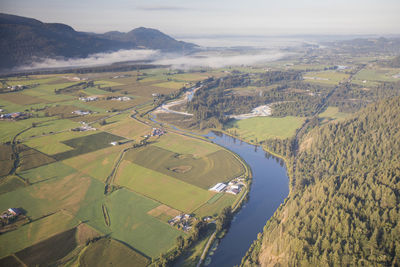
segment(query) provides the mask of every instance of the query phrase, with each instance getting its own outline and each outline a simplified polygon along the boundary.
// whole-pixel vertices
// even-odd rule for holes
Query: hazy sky
[[[149,0],[143,1],[125,0],[0,0],[0,12],[32,17],[47,22],[59,22],[67,24],[80,31],[104,32],[112,30],[127,31],[140,26],[156,28],[174,36],[185,35],[210,34],[266,35],[301,34],[400,34],[400,0],[245,0]]]

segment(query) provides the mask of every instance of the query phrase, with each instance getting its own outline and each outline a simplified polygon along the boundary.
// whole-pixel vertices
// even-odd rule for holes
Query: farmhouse
[[[97,101],[98,99],[98,97],[96,96],[92,96],[88,97],[81,97],[78,99],[84,102],[86,102]]]
[[[211,191],[218,192],[218,193],[223,191],[226,187],[227,185],[223,183],[217,183],[215,186],[209,189]]]
[[[151,135],[152,136],[161,136],[165,134],[164,130],[157,128],[153,128]]]
[[[91,112],[89,111],[75,110],[77,111],[73,111],[72,113],[80,116],[87,115],[91,114]]]

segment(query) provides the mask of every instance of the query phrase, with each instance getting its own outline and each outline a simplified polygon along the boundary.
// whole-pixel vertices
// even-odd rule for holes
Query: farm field
[[[349,76],[350,75],[345,73],[334,71],[323,71],[319,72],[307,72],[304,76],[303,78],[308,82],[313,82],[321,84],[334,85],[336,85],[346,80]]]
[[[126,153],[125,159],[143,167],[166,175],[205,189],[207,189],[219,182],[227,181],[237,177],[244,173],[244,169],[241,163],[230,153],[223,150],[219,150],[208,155],[199,158],[195,158],[190,154],[178,154],[171,151],[154,146],[153,145],[142,148],[131,150]]]
[[[339,108],[335,107],[329,106],[326,110],[318,115],[321,119],[322,118],[330,120],[342,120],[352,114],[341,112],[339,112]]]
[[[230,133],[241,137],[248,141],[255,142],[264,140],[272,138],[276,138],[283,139],[288,138],[294,135],[297,128],[301,126],[305,119],[298,117],[287,116],[282,118],[268,117],[257,117],[246,119],[240,120],[236,120],[227,124],[225,127],[226,131]]]
[[[167,133],[157,140],[158,141],[152,145],[180,154],[190,154],[194,156],[192,157],[198,158],[207,155],[222,149],[220,147],[211,144],[207,142],[198,140],[184,136],[173,133]]]
[[[31,246],[36,243],[42,241],[55,234],[57,234],[74,227],[80,223],[75,218],[62,212],[58,212],[54,214],[23,226],[18,229],[14,231],[9,232],[0,236],[0,258],[1,258]]]
[[[136,266],[140,267],[145,266],[149,263],[149,260],[145,257],[134,251],[128,248],[122,244],[114,240],[110,239],[103,238],[91,244],[86,248],[82,254],[79,259],[79,265],[83,267],[89,267],[94,266],[99,263],[99,258],[101,258],[104,265],[111,266]]]
[[[116,183],[127,188],[179,210],[190,213],[212,197],[213,193],[169,176],[127,161],[122,161],[122,163],[117,174]],[[169,192],[175,192],[172,194]]]
[[[199,81],[208,77],[211,73],[173,73],[167,69],[150,69],[142,72],[73,74],[28,76],[5,79],[7,85],[27,85],[20,91],[0,94],[0,107],[3,113],[24,112],[29,118],[20,120],[0,119],[0,213],[11,207],[20,208],[28,219],[28,223],[0,236],[0,265],[5,264],[17,265],[22,262],[29,266],[50,264],[92,266],[99,258],[107,256],[106,262],[120,266],[145,266],[158,257],[175,247],[177,236],[187,237],[191,234],[168,224],[168,220],[182,213],[193,213],[197,216],[216,215],[222,208],[235,200],[233,196],[213,198],[216,193],[207,190],[216,183],[232,179],[244,173],[243,165],[235,156],[214,144],[170,132],[159,137],[145,138],[156,125],[143,123],[131,118],[132,114],[153,109],[154,93],[167,95],[175,92],[189,82]],[[93,96],[130,96],[130,101],[101,100],[89,102],[80,101],[78,97]],[[91,131],[70,131],[88,124],[98,130]],[[92,111],[90,115],[79,116],[72,113],[77,110]],[[18,150],[18,162],[12,156],[12,145]],[[144,140],[149,143],[137,149],[132,146]],[[105,180],[115,169],[115,179],[110,181]],[[125,149],[129,149],[120,162],[118,162]],[[88,243],[89,238],[101,238],[94,242]],[[17,168],[7,177],[15,163]],[[116,141],[121,143],[114,146],[109,143]],[[107,192],[107,185],[113,188]]]
[[[400,73],[400,69],[364,69],[360,71],[354,76],[354,79],[361,81],[365,80],[371,82],[386,82],[384,81],[391,82],[398,81],[399,79],[398,78],[394,78],[393,75]]]

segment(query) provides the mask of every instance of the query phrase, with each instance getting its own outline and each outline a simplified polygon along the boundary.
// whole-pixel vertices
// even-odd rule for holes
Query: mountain
[[[263,232],[251,247],[241,265],[249,266],[399,266],[400,260],[400,97],[394,97],[371,105],[343,122],[334,122],[312,130],[302,138],[298,155],[295,161],[296,168],[291,178],[293,186],[290,194],[284,205],[280,207],[264,228]]]
[[[178,41],[164,34],[157,30],[144,28],[135,29],[127,33],[111,32],[104,34],[93,34],[75,31],[73,28],[67,25],[58,23],[44,23],[35,19],[12,15],[0,13],[0,59],[0,69],[8,69],[30,63],[41,58],[54,58],[58,57],[71,58],[84,58],[91,54],[102,52],[110,52],[122,49],[144,48],[153,49],[158,49],[170,52],[187,52],[196,47],[196,45]]]
[[[196,45],[188,43],[182,41],[178,41],[167,35],[155,29],[141,27],[133,30],[127,33],[124,33],[116,31],[113,31],[97,36],[107,39],[115,41],[126,42],[134,44],[139,47],[143,47],[151,49],[157,49],[170,52],[183,51],[190,51],[194,49]]]

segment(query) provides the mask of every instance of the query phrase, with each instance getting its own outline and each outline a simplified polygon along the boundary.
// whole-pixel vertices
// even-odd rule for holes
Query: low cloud
[[[172,58],[166,58],[157,60],[153,63],[163,65],[170,65],[174,68],[179,68],[188,69],[196,67],[204,67],[219,68],[229,66],[251,65],[260,64],[277,60],[287,55],[288,54],[280,52],[274,51],[275,52],[269,51],[271,52],[260,53],[262,54],[228,55],[207,55],[199,57],[193,56],[187,56]]]
[[[19,68],[20,70],[41,69],[52,68],[75,67],[79,67],[94,66],[111,64],[117,62],[130,61],[153,60],[160,56],[160,52],[156,50],[119,50],[119,51],[108,53],[99,53],[90,55],[86,58],[61,59],[57,59],[51,58],[42,59],[29,65]]]
[[[189,69],[199,67],[204,67],[217,68],[229,66],[251,65],[260,64],[277,60],[287,55],[286,53],[271,50],[260,52],[256,54],[232,54],[209,52],[204,51],[196,55],[184,56],[168,53],[162,53],[157,50],[121,50],[116,52],[93,54],[86,58],[62,59],[56,59],[52,58],[42,59],[29,65],[21,67],[17,70],[47,69],[54,68],[86,67],[106,65],[119,62],[136,61],[141,61],[146,60],[153,64],[171,66],[171,68],[180,69]]]
[[[141,6],[137,7],[137,9],[145,11],[175,11],[188,10],[188,8],[181,7],[175,6],[164,6],[152,5],[150,6]]]

